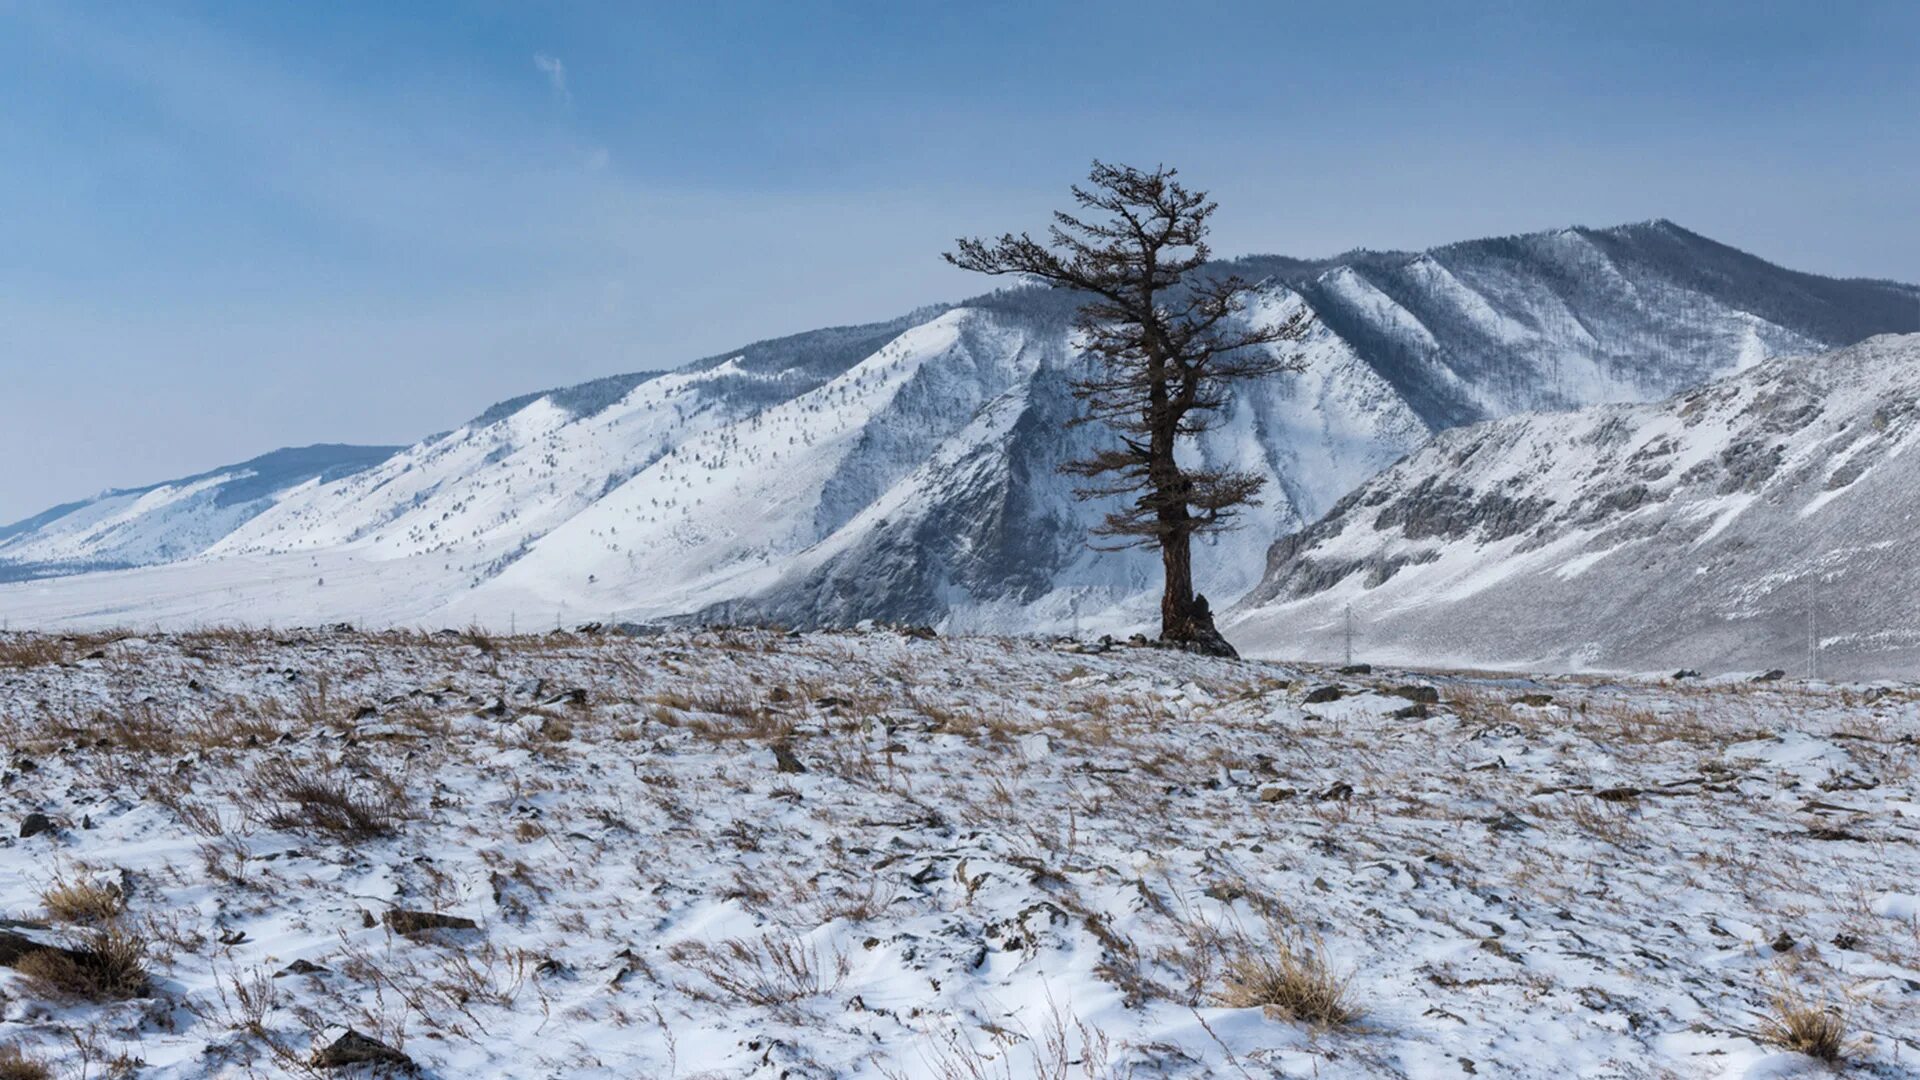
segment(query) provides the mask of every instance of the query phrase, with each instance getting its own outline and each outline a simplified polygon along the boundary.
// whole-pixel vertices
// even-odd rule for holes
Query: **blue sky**
[[[664,367],[768,335],[880,317],[982,288],[937,260],[953,236],[1037,225],[1092,157],[1173,165],[1218,198],[1217,250],[1323,256],[1357,246],[1412,248],[1488,234],[1665,217],[1798,269],[1920,281],[1920,3],[1205,3],[998,4],[72,3],[0,0],[0,522],[108,486],[146,482],[312,441],[408,442],[516,393],[619,371]]]

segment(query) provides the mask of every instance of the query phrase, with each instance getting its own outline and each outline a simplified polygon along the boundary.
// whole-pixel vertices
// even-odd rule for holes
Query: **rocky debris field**
[[[830,1077],[1776,1077],[1836,1068],[1871,1077],[1920,1076],[1920,700],[1912,688],[1742,681],[1545,679],[1239,663],[1149,649],[898,633],[378,634],[335,630],[0,638],[0,1076]]]

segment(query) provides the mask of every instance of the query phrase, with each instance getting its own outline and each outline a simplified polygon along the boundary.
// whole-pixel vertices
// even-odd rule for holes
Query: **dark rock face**
[[[1783,457],[1784,447],[1776,444],[1770,446],[1751,441],[1734,444],[1722,453],[1720,460],[1725,475],[1718,489],[1721,494],[1755,491],[1777,472]]]
[[[1477,492],[1471,488],[1430,476],[1405,496],[1387,504],[1375,518],[1374,527],[1382,530],[1398,526],[1408,539],[1473,536],[1488,542],[1518,535],[1542,521],[1553,505],[1551,500],[1534,497],[1516,499],[1499,492]]]

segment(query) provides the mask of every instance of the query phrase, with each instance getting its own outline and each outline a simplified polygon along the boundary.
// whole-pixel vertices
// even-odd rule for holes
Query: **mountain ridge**
[[[1331,654],[1351,615],[1362,630],[1362,656],[1486,667],[1645,670],[1671,664],[1709,670],[1814,669],[1853,677],[1909,673],[1920,663],[1920,633],[1909,626],[1904,602],[1920,569],[1909,551],[1920,479],[1920,334],[1881,336],[1815,356],[1781,357],[1655,403],[1602,405],[1571,413],[1529,413],[1449,430],[1350,493],[1316,523],[1274,543],[1263,578],[1228,623],[1257,647],[1298,655]]]
[[[518,611],[576,612],[596,618],[702,617],[812,625],[880,618],[978,630],[1128,628],[1151,619],[1158,568],[1149,553],[1091,554],[1084,536],[1104,507],[1074,500],[1057,466],[1098,443],[1099,431],[1063,426],[1077,409],[1065,386],[1084,361],[1072,346],[1074,296],[1021,286],[876,322],[772,338],[662,372],[622,374],[504,400],[468,422],[343,477],[290,487],[195,551],[131,575],[114,612],[143,612],[141,590],[168,571],[217,581],[216,562],[246,559],[274,582],[271,600],[235,608],[292,619],[303,611],[374,620],[504,621]],[[1246,317],[1281,318],[1305,305],[1315,316],[1299,372],[1245,387],[1194,454],[1267,476],[1270,495],[1243,529],[1197,551],[1202,587],[1224,608],[1259,583],[1271,539],[1308,524],[1360,483],[1442,430],[1523,411],[1654,399],[1785,353],[1812,353],[1863,327],[1920,328],[1920,288],[1799,275],[1661,221],[1602,230],[1563,229],[1335,261],[1254,255],[1220,265],[1261,281]],[[335,581],[404,577],[406,585],[302,597],[292,583],[329,560]],[[32,606],[54,620],[97,606],[63,601],[49,583]],[[0,560],[30,558],[37,534],[0,542]]]

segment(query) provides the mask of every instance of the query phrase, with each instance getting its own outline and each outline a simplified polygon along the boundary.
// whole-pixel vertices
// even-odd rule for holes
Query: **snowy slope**
[[[135,489],[112,489],[93,498],[66,504],[0,530],[0,579],[40,577],[113,567],[167,562],[195,555],[293,492],[348,478],[395,455],[402,448],[318,445],[281,450],[191,477]]]
[[[1085,533],[1106,508],[1076,501],[1057,467],[1098,443],[1096,428],[1063,429],[1076,410],[1065,384],[1083,362],[1072,347],[1072,296],[1022,288],[869,326],[828,329],[746,347],[669,372],[619,377],[518,398],[355,475],[293,489],[242,521],[207,518],[192,542],[121,563],[168,563],[101,582],[46,582],[0,594],[0,607],[22,622],[83,622],[104,616],[177,620],[195,613],[190,596],[217,584],[221,611],[283,621],[323,614],[380,622],[702,618],[836,625],[870,617],[978,629],[1124,629],[1151,617],[1158,570],[1151,554],[1090,552]],[[1351,488],[1444,428],[1524,411],[1653,399],[1773,356],[1853,342],[1879,331],[1920,329],[1920,292],[1907,285],[1817,278],[1781,269],[1662,222],[1604,230],[1579,229],[1459,244],[1420,254],[1362,252],[1320,262],[1256,256],[1233,267],[1263,285],[1250,317],[1275,317],[1304,303],[1317,316],[1303,371],[1244,388],[1225,421],[1190,450],[1199,460],[1231,462],[1271,478],[1265,504],[1199,554],[1200,587],[1222,608],[1257,584],[1270,540],[1315,519]],[[245,584],[222,582],[219,564],[246,565]],[[327,575],[326,597],[305,596],[297,583]]]
[[[1018,640],[828,631],[504,636],[222,631],[62,638],[0,632],[0,913],[0,1042],[64,1078],[113,1076],[101,1059],[137,1060],[140,1080],[376,1075],[305,1067],[349,1027],[407,1057],[430,1079],[1093,1080],[1724,1078],[1919,1078],[1920,696],[1915,687],[1465,677],[1404,670],[1345,678],[1321,669],[1125,648],[1094,655]],[[86,1001],[57,991],[19,942],[89,944],[76,891],[90,884],[125,908],[120,926],[152,944],[133,1000]],[[1775,1045],[1764,1032],[1782,986],[1847,1018],[1844,1072]],[[1293,1013],[1254,976],[1290,955],[1344,988],[1351,1021]]]
[[[1920,555],[1912,542],[1920,516],[1920,335],[1882,336],[1824,356],[1779,358],[1657,404],[1526,415],[1450,431],[1345,497],[1324,519],[1275,545],[1267,577],[1233,619],[1239,639],[1266,652],[1327,656],[1344,647],[1346,608],[1353,607],[1364,656],[1517,667],[1806,669],[1810,634],[1819,640],[1819,666],[1838,674],[1887,674],[1920,670],[1920,627],[1913,622],[1913,582],[1920,579]]]

